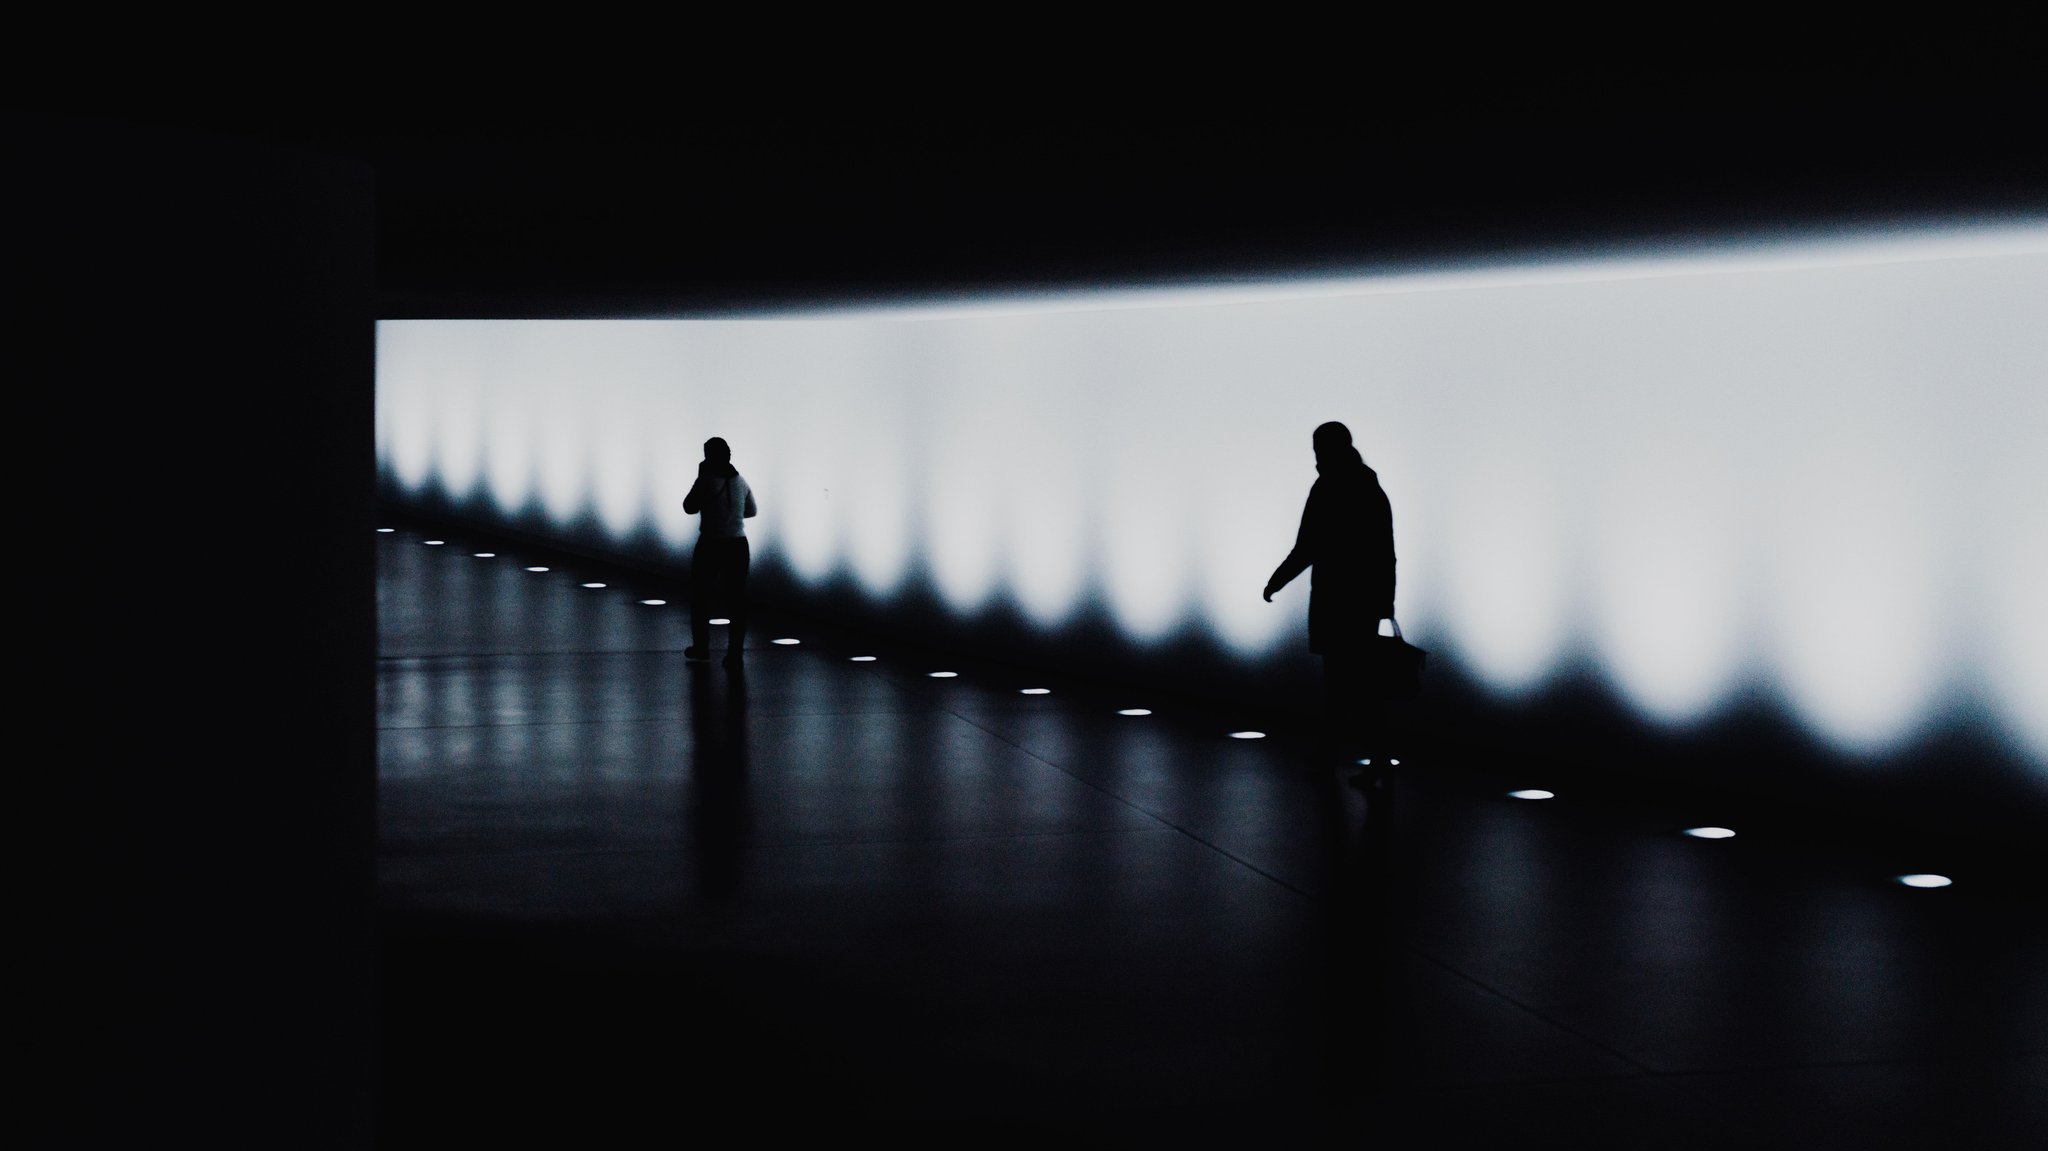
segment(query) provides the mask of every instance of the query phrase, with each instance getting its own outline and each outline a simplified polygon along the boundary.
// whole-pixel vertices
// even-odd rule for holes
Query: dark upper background
[[[1126,77],[1113,96],[1050,71],[1007,84],[895,78],[884,88],[852,66],[769,82],[733,65],[707,74],[702,48],[650,69],[647,59],[555,61],[526,52],[493,65],[488,47],[307,65],[284,57],[233,70],[153,58],[119,85],[40,94],[39,109],[364,159],[376,176],[378,309],[385,318],[639,314],[928,289],[1169,278],[1385,263],[1535,248],[1587,248],[1635,239],[2048,210],[2047,86],[2025,60],[1930,52],[1920,68],[1846,73],[1677,69],[1575,75],[1369,69],[1307,83],[1255,84],[1243,75]]]
[[[523,26],[523,43],[417,38],[419,14],[297,9],[218,19],[181,7],[151,17],[79,8],[90,29],[63,39],[17,13],[4,75],[9,147],[11,350],[28,352],[14,415],[26,443],[25,563],[55,572],[21,663],[43,695],[22,704],[62,740],[57,770],[29,772],[50,872],[34,886],[40,1016],[30,1024],[52,1126],[98,1125],[123,1147],[187,1126],[222,1146],[367,1146],[371,1118],[374,832],[373,349],[368,317],[637,314],[937,288],[1178,277],[1352,265],[1690,234],[2048,209],[2048,157],[2038,59],[1949,58],[1950,67],[1849,76],[1667,70],[1534,79],[1473,67],[1387,72],[1388,38],[1361,40],[1357,66],[1242,69],[1247,51],[1087,91],[1064,58],[977,76],[992,31],[931,14],[924,40],[959,58],[948,77],[894,70],[849,44],[840,68],[753,70],[683,10],[658,25],[605,24],[601,13],[506,9],[491,23]],[[232,578],[229,519],[234,549],[260,530],[255,578]],[[783,47],[759,38],[736,45],[756,60]],[[570,24],[586,29],[582,44],[547,40]],[[260,1139],[213,1135],[230,1118]]]

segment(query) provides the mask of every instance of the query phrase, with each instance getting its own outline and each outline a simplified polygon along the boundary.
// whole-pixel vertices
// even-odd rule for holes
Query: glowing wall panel
[[[1731,247],[1617,260],[1175,290],[1112,291],[720,319],[384,322],[379,329],[378,453],[395,486],[626,537],[649,530],[683,550],[695,527],[679,508],[706,436],[724,435],[760,498],[756,554],[806,584],[845,578],[884,601],[921,579],[962,615],[1005,601],[1049,633],[1095,602],[1141,645],[1196,627],[1249,662],[1304,641],[1305,579],[1267,605],[1258,590],[1289,546],[1313,472],[1309,432],[1330,418],[1348,423],[1392,498],[1401,564],[1398,609],[1407,632],[1506,698],[1533,691],[1574,661],[1590,661],[1645,718],[1679,728],[1710,716],[1741,688],[1761,688],[1837,749],[1879,754],[1943,713],[1982,715],[2037,764],[2048,756],[2048,227],[2024,226]]]

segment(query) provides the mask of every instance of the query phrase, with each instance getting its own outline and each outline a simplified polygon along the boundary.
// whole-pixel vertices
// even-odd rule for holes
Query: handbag
[[[1369,648],[1368,677],[1374,692],[1388,696],[1407,696],[1419,692],[1420,678],[1426,662],[1427,652],[1406,642],[1402,635],[1398,621],[1390,619],[1392,635],[1376,636]]]

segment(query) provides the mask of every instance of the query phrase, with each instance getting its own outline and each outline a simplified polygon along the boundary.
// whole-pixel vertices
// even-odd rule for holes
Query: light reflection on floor
[[[1655,1129],[1661,1145],[1796,1145],[1824,1128],[1879,1146],[1898,1130],[1994,1145],[2006,1127],[2039,1119],[2048,945],[2040,918],[1974,895],[1967,883],[1928,897],[1916,873],[1747,833],[1728,849],[1692,844],[1672,828],[1703,826],[1572,792],[1571,803],[1511,803],[1500,779],[1405,748],[1391,794],[1344,786],[1372,771],[1304,762],[1308,741],[1284,722],[1219,724],[1214,712],[1171,707],[1133,724],[1098,685],[948,657],[960,671],[931,681],[934,653],[859,645],[818,628],[800,648],[762,645],[742,672],[684,663],[689,611],[679,588],[612,572],[579,573],[534,581],[519,572],[530,560],[577,564],[473,540],[517,557],[507,566],[473,564],[406,531],[379,537],[380,1111],[424,1129],[509,1132],[537,1114],[602,1133],[608,1125],[693,1114],[762,1114],[793,1082],[834,1122],[995,1121],[1026,1111],[1052,1129],[1432,1133],[1441,1139],[1621,1141]],[[633,594],[587,597],[575,585],[588,573]]]

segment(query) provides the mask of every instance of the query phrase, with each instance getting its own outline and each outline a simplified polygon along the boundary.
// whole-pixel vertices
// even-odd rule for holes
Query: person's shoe
[[[684,654],[685,660],[700,662],[709,660],[708,654],[694,646],[690,646],[685,649]]]

